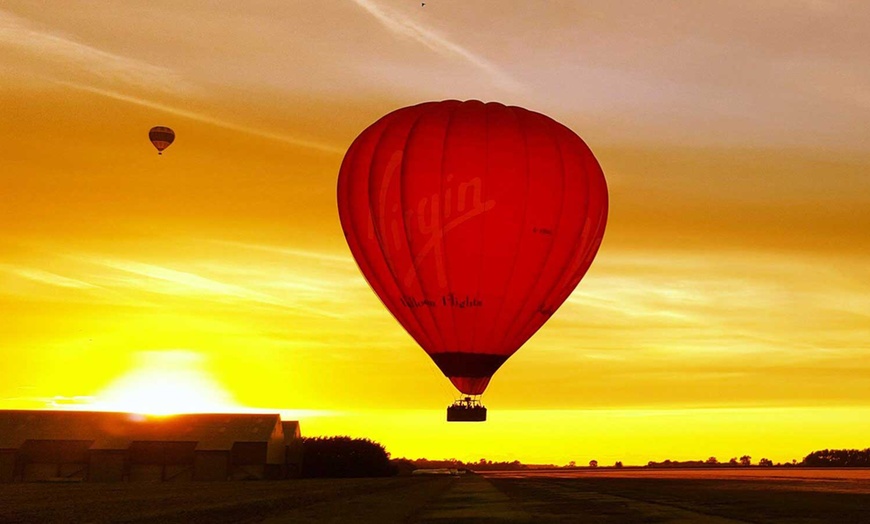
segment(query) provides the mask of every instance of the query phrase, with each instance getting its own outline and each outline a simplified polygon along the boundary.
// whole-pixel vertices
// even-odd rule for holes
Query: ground
[[[641,470],[557,472],[525,474],[502,473],[456,477],[404,477],[381,479],[319,479],[270,482],[119,484],[0,484],[0,523],[99,523],[289,523],[429,523],[562,522],[603,524],[620,523],[723,523],[750,522],[766,524],[864,523],[870,506],[870,470],[802,470],[791,468],[784,470],[667,471],[655,472]]]

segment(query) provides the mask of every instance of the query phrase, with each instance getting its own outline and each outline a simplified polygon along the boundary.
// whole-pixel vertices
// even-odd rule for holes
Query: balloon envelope
[[[172,144],[175,138],[175,133],[171,128],[163,126],[155,126],[149,130],[149,139],[157,150],[160,155],[162,151]]]
[[[364,130],[349,147],[340,170],[337,191],[340,220],[348,245],[365,278],[388,309],[459,390],[468,395],[482,394],[497,369],[552,316],[579,283],[593,260],[603,237],[608,207],[608,194],[602,170],[586,144],[573,131],[542,114],[497,103],[447,101],[425,103],[393,111]]]

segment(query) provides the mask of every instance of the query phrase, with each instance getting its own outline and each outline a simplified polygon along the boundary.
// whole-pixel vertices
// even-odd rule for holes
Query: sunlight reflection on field
[[[489,478],[535,478],[580,479],[588,480],[602,478],[696,480],[718,480],[735,481],[735,484],[746,482],[765,482],[765,489],[777,489],[823,491],[858,493],[870,493],[870,468],[752,468],[645,469],[635,468],[587,468],[575,470],[542,470],[479,472]],[[728,489],[728,483],[723,483],[722,489]]]

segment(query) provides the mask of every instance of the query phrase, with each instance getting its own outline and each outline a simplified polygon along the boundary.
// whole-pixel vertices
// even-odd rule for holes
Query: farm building
[[[53,411],[0,411],[0,482],[35,481],[162,481],[276,479],[297,475],[300,459],[292,453],[298,449],[299,425],[296,421],[281,421],[278,414],[195,414],[155,417],[124,413]]]
[[[282,421],[285,444],[285,461],[286,467],[285,474],[287,478],[293,478],[301,475],[302,459],[301,433],[298,421]]]

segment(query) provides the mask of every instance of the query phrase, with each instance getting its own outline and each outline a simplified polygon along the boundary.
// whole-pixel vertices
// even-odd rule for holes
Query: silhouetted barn
[[[302,448],[301,433],[298,421],[282,421],[285,444],[285,475],[288,479],[301,476]]]
[[[125,480],[158,482],[163,481],[269,479],[284,478],[288,472],[287,450],[290,443],[299,438],[298,422],[282,422],[278,414],[194,414],[163,417],[152,417],[123,413],[48,411],[0,411],[0,482],[62,480],[108,482]],[[284,436],[285,426],[293,434]]]

